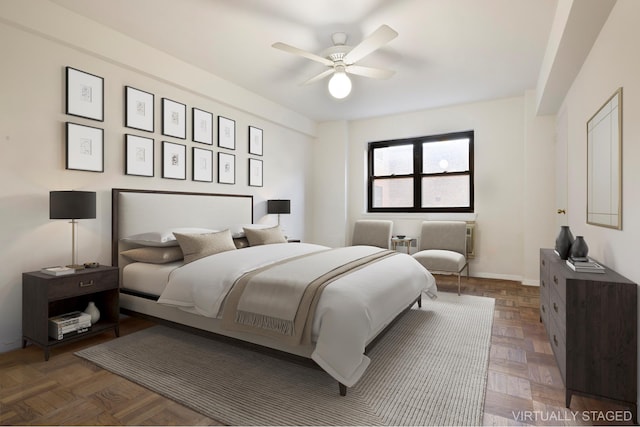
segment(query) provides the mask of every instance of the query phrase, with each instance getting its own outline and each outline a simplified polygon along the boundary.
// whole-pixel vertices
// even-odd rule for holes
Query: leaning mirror
[[[617,229],[622,229],[622,194],[621,190],[622,164],[622,88],[619,88],[592,117],[587,123],[587,223],[595,225]]]

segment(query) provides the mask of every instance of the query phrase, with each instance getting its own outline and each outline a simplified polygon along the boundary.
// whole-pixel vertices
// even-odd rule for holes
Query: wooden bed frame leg
[[[347,386],[341,383],[339,383],[339,392],[340,396],[346,396],[347,394]]]

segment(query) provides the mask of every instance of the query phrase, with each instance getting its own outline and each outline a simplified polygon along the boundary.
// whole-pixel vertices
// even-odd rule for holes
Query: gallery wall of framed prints
[[[159,97],[137,85],[123,85],[123,127],[127,129],[123,133],[124,175],[151,178],[156,177],[155,169],[159,163],[160,170],[159,177],[165,179],[188,180],[187,170],[190,163],[190,179],[194,182],[236,185],[237,124],[235,119],[222,115],[218,115],[197,106],[188,107],[184,102],[163,96]],[[105,171],[105,129],[92,125],[90,121],[105,123],[105,89],[105,78],[70,66],[65,66],[65,114],[76,117],[88,123],[65,122],[65,168],[69,170],[97,172]],[[244,125],[247,132],[247,183],[239,182],[250,187],[263,187],[264,150],[264,129],[251,125]],[[161,138],[156,138],[156,112],[159,112]],[[187,146],[189,129],[194,146]],[[205,148],[214,145],[214,138],[217,139],[217,150]],[[156,139],[161,146],[156,150]],[[183,142],[171,141],[172,137]]]

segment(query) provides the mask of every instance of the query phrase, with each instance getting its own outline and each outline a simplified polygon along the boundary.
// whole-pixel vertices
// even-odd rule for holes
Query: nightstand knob
[[[94,284],[94,280],[89,280],[91,281],[84,283],[86,282],[81,281],[79,282],[79,286],[82,287],[86,287],[93,286]]]

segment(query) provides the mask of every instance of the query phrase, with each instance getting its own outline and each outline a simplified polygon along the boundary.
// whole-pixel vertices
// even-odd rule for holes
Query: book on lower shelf
[[[53,266],[51,267],[45,267],[41,269],[41,272],[47,274],[57,276],[66,275],[75,273],[75,269],[73,268],[62,266]]]
[[[567,266],[574,271],[578,272],[593,273],[604,273],[605,269],[603,266],[589,258],[587,261],[577,261],[570,258],[566,260]]]

